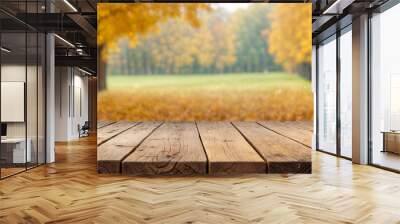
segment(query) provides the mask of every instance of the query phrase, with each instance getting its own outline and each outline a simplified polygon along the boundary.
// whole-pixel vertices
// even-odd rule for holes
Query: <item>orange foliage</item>
[[[297,65],[304,63],[311,63],[312,37],[311,26],[312,28],[311,15],[311,4],[290,4],[287,3],[275,5],[269,17],[271,21],[271,27],[266,32],[269,43],[269,52],[274,55],[275,61],[283,65],[284,68],[289,71],[293,71]]]
[[[107,51],[118,51],[118,41],[121,37],[125,37],[129,38],[131,46],[135,46],[138,40],[139,35],[144,35],[158,30],[158,24],[166,21],[171,18],[183,17],[187,21],[194,27],[200,27],[200,22],[197,16],[198,11],[203,10],[209,10],[210,8],[207,4],[195,3],[171,3],[165,4],[143,3],[126,4],[114,3],[102,3],[98,5],[98,44],[102,46],[106,46],[106,50],[103,54],[103,56],[107,56]]]
[[[229,121],[281,120],[282,121],[305,120],[312,120],[313,116],[313,98],[311,92],[306,89],[277,88],[272,90],[260,90],[252,91],[250,90],[238,91],[231,90],[227,91],[215,90],[217,91],[183,90],[154,90],[136,89],[135,91],[117,90],[108,90],[99,93],[98,110],[98,120],[120,120],[143,121],[155,120],[172,121],[197,121],[201,120],[218,121],[224,120]]]

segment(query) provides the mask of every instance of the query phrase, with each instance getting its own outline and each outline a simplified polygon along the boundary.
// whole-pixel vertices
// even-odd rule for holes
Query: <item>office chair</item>
[[[89,135],[89,131],[90,127],[89,121],[85,121],[84,125],[81,128],[79,124],[78,126],[79,132],[79,138],[83,137],[87,137]]]

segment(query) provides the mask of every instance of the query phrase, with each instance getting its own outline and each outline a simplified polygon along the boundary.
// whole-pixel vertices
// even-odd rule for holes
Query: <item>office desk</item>
[[[4,138],[6,139],[1,139],[1,159],[5,161],[6,164],[23,164],[27,162],[31,162],[31,148],[32,142],[30,138],[29,137],[26,141],[28,143],[26,149],[26,153],[25,151],[25,138]]]
[[[390,152],[398,154],[400,154],[400,132],[398,131],[388,131],[386,132],[382,132],[383,134],[383,152]]]

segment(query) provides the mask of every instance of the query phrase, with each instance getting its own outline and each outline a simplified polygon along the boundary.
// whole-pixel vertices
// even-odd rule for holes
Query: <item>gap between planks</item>
[[[268,169],[268,173],[311,173],[312,168],[311,165],[311,150],[298,142],[293,141],[266,128],[254,122],[234,122],[233,124],[254,149],[262,156],[267,163]]]
[[[146,139],[159,127],[164,123],[162,122],[143,122],[145,123],[140,123],[132,127],[112,138],[108,141],[97,147],[98,173],[121,173],[122,167],[122,161],[130,154]]]
[[[139,122],[119,121],[112,124],[106,126],[100,129],[101,130],[97,132],[97,144],[98,146],[102,144],[121,133],[136,125],[137,125],[141,122]]]
[[[182,175],[186,176],[191,175],[206,175],[207,158],[205,154],[199,138],[196,126],[194,122],[169,122],[163,124],[158,128],[146,139],[129,155],[122,161],[122,173],[129,175]]]
[[[112,124],[116,122],[114,121],[98,121],[97,124],[97,129],[100,129],[107,126]]]

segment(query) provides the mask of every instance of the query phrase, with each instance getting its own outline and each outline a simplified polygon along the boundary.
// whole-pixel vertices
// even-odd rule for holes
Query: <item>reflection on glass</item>
[[[320,150],[326,151],[332,153],[336,153],[336,44],[335,37],[331,38],[333,39],[326,43],[319,46],[318,51],[318,87],[319,91],[318,98],[318,146]]]

